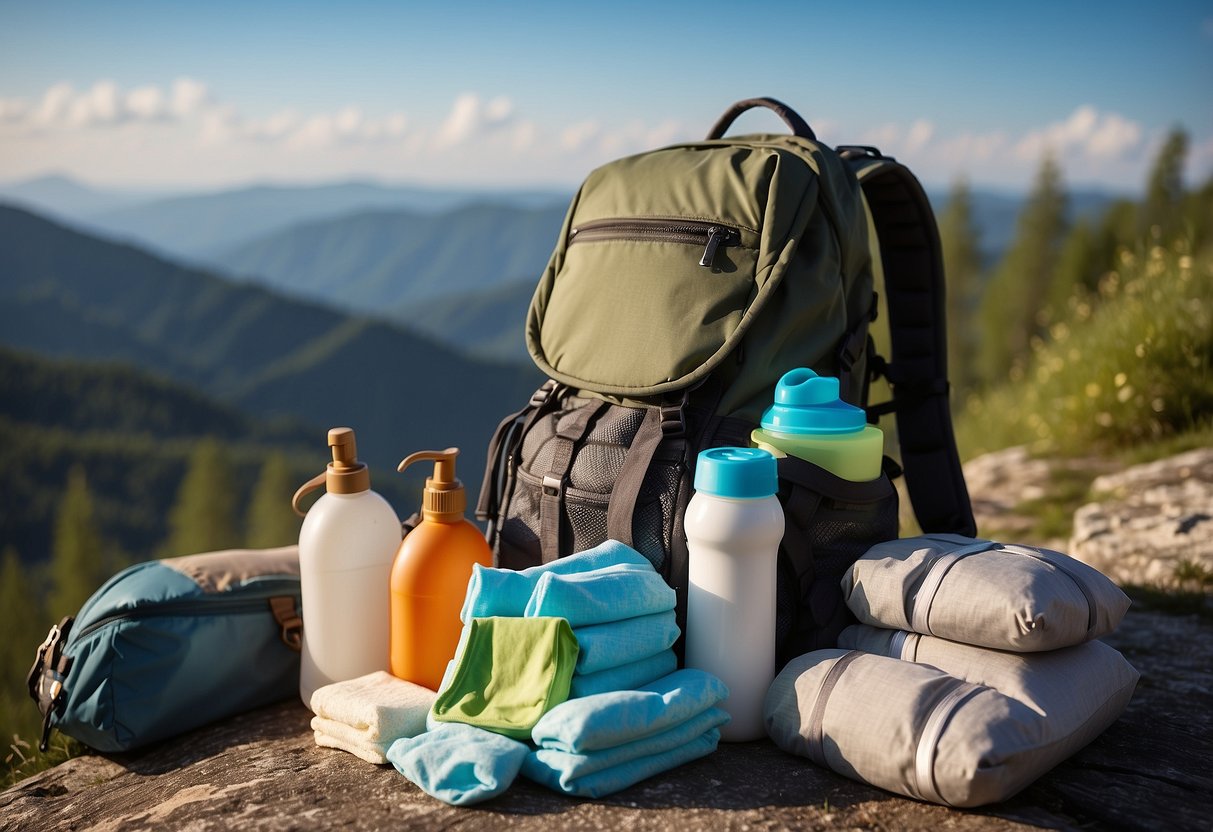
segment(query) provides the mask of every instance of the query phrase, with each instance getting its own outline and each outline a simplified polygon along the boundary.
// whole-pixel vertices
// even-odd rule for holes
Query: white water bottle
[[[784,515],[776,494],[778,486],[776,459],[766,451],[754,448],[714,448],[699,453],[694,481],[695,492],[684,514],[689,553],[688,599],[685,665],[717,675],[729,687],[730,695],[721,707],[731,715],[731,722],[720,730],[724,741],[751,741],[765,737],[763,710],[765,696],[774,677],[776,656],[775,622],[778,547],[784,531]]]
[[[311,695],[318,687],[390,668],[390,576],[393,560],[403,537],[400,521],[390,504],[370,488],[369,469],[356,458],[355,435],[351,428],[334,428],[327,434],[333,457],[325,472],[298,489],[292,503],[299,514],[299,500],[310,491],[323,485],[326,491],[304,516],[299,543],[301,590],[304,624],[299,692],[303,702],[310,707]]]

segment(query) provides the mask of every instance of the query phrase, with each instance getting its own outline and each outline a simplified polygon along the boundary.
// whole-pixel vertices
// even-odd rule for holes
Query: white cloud
[[[124,104],[126,111],[138,119],[149,121],[161,120],[167,116],[167,102],[163,91],[158,87],[149,85],[132,90],[126,94]]]
[[[1142,126],[1115,113],[1102,114],[1089,104],[1078,107],[1067,119],[1030,132],[1016,144],[1014,151],[1021,160],[1035,161],[1048,151],[1062,156],[1075,154],[1095,159],[1116,159],[1140,144],[1143,133]]]
[[[0,123],[11,122],[19,122],[25,118],[29,110],[29,106],[24,100],[18,99],[6,99],[0,98]]]
[[[434,137],[434,143],[437,148],[451,147],[465,143],[475,135],[492,132],[507,124],[513,116],[513,104],[508,98],[500,96],[486,103],[476,93],[463,93],[458,96],[453,103],[450,113],[438,129]]]
[[[185,119],[198,115],[208,108],[214,103],[207,85],[187,77],[175,79],[172,86],[171,99],[171,110],[179,119]]]
[[[564,150],[570,152],[577,152],[598,135],[601,129],[599,124],[591,119],[574,123],[564,128],[560,133],[558,139],[560,147]]]

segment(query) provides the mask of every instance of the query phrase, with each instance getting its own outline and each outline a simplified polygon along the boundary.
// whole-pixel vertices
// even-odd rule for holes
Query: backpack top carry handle
[[[790,107],[775,99],[766,97],[741,100],[731,106],[717,121],[710,130],[706,138],[708,140],[716,140],[721,138],[736,119],[743,113],[751,109],[760,107],[770,109],[780,117],[796,136],[816,141],[816,135],[807,122]]]

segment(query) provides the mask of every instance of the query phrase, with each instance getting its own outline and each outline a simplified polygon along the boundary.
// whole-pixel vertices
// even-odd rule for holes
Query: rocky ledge
[[[1143,675],[1126,715],[1099,738],[1010,801],[978,811],[955,810],[902,798],[848,780],[763,742],[721,746],[717,753],[600,801],[570,799],[520,779],[505,795],[475,808],[457,809],[435,801],[393,771],[313,744],[306,710],[294,701],[253,712],[132,754],[78,757],[0,792],[0,831],[89,830],[105,832],[145,830],[312,829],[654,829],[934,829],[1105,828],[1159,830],[1209,829],[1213,803],[1213,624],[1207,613],[1181,615],[1137,603],[1107,642],[1123,652]],[[1182,545],[1209,531],[1211,451],[1098,479],[1095,489],[1130,507],[1102,526],[1106,533],[1075,531],[1076,547],[1089,558],[1088,542],[1105,536],[1110,541],[1146,527],[1149,514]],[[978,507],[1000,506],[1002,516],[1013,512],[1017,494],[996,471],[1038,470],[1009,461],[1014,454],[983,462],[1003,497],[985,489],[980,475],[971,481]],[[1175,555],[1161,542],[1148,561],[1204,557],[1200,548]],[[1121,561],[1154,545],[1145,540],[1118,551]],[[1146,567],[1139,567],[1125,581],[1141,584]],[[1163,540],[1161,534],[1143,532],[1144,538]]]

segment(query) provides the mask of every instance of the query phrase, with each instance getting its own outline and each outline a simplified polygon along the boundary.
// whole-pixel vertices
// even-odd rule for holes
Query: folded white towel
[[[352,733],[342,733],[346,739],[369,745],[383,744],[385,748],[398,738],[415,736],[425,731],[425,720],[437,694],[425,687],[399,679],[384,671],[378,671],[358,678],[321,687],[313,693],[309,706],[316,716],[332,723],[340,723],[352,729]],[[334,729],[326,725],[324,733],[334,737]]]
[[[368,762],[378,765],[383,765],[388,762],[385,753],[391,743],[350,742],[345,739],[327,734],[319,730],[314,730],[315,745],[322,747],[332,748],[348,752]]]

